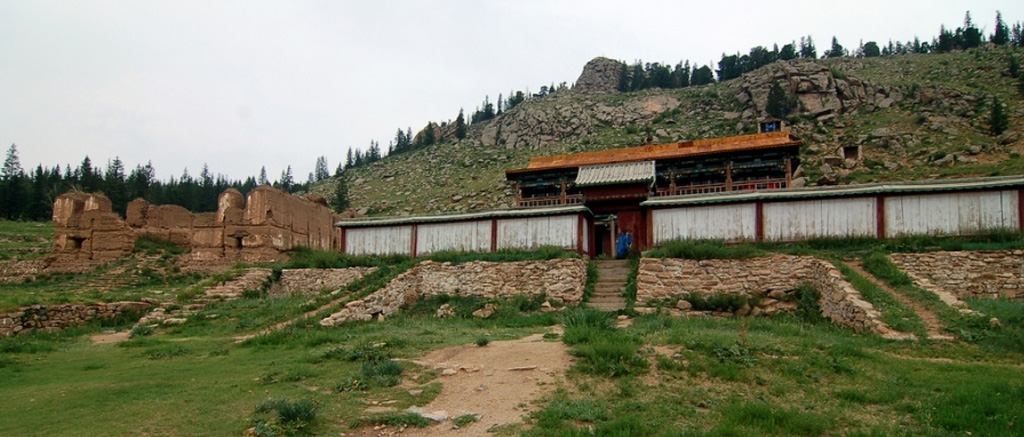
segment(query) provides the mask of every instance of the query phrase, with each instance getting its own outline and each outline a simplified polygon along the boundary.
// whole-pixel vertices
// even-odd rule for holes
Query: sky
[[[999,0],[847,1],[580,1],[378,0],[374,1],[162,0],[0,0],[0,144],[5,152],[15,143],[23,168],[78,166],[87,155],[101,169],[118,156],[128,169],[151,161],[159,179],[199,174],[204,165],[234,181],[258,175],[263,166],[272,181],[290,164],[296,181],[305,181],[319,156],[325,156],[332,172],[350,148],[365,150],[373,139],[385,150],[399,128],[417,131],[428,123],[454,120],[461,108],[469,116],[488,95],[491,102],[513,90],[536,91],[544,85],[575,82],[587,61],[599,56],[621,60],[675,64],[683,60],[716,68],[722,54],[747,53],[753,46],[789,43],[811,35],[820,54],[829,47],[833,36],[851,51],[863,41],[931,40],[943,25],[952,30],[962,25],[966,10],[986,36],[992,32],[997,9],[1008,24],[1024,21],[1024,2]]]

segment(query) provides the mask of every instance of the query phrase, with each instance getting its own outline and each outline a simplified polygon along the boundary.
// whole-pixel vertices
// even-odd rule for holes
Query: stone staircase
[[[627,260],[594,260],[599,270],[599,276],[594,288],[594,292],[587,302],[587,307],[608,311],[618,311],[626,308],[626,301],[623,295],[627,282],[629,272]]]
[[[242,274],[233,280],[225,282],[209,288],[205,291],[205,296],[207,300],[220,298],[226,300],[241,298],[245,290],[254,290],[261,289],[264,283],[274,270],[267,268],[249,268]]]

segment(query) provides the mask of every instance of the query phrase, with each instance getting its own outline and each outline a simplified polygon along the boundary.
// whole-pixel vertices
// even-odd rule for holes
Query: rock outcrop
[[[748,119],[760,119],[767,116],[766,108],[769,91],[774,83],[779,83],[787,94],[795,96],[799,101],[800,111],[822,120],[866,106],[886,108],[903,99],[901,90],[868,82],[851,75],[839,74],[819,62],[808,60],[794,60],[777,62],[756,71],[744,75],[736,96],[740,103],[748,107],[743,116]]]
[[[617,91],[620,76],[622,68],[622,62],[611,59],[602,57],[597,57],[588,62],[584,67],[583,71],[575,83],[574,91],[583,92],[612,92]]]

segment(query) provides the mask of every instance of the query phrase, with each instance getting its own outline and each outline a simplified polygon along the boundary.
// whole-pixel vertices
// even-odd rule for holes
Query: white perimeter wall
[[[578,232],[579,215],[566,215],[564,216],[547,216],[509,219],[501,219],[498,223],[498,249],[533,249],[543,246],[554,246],[569,249],[575,249]]]
[[[822,199],[769,203],[763,204],[764,240],[788,241],[819,237],[876,236],[877,230],[877,207],[876,198],[847,198],[843,199]]]
[[[412,226],[407,224],[402,226],[395,226],[368,228],[351,228],[345,230],[345,252],[354,255],[376,255],[399,254],[410,255],[411,249]]]
[[[885,198],[886,236],[890,237],[920,234],[971,234],[985,229],[1008,228],[1018,229],[1018,219],[1017,215],[1018,199],[1016,191],[1005,190],[984,192],[950,193],[903,196],[893,196]]]
[[[481,221],[423,224],[419,225],[417,231],[417,256],[443,251],[490,252],[491,248],[491,220],[479,220]]]
[[[727,241],[754,240],[756,236],[756,205],[750,204],[711,205],[688,207],[673,209],[660,209],[651,211],[653,228],[653,243],[657,244],[676,239],[719,239]]]

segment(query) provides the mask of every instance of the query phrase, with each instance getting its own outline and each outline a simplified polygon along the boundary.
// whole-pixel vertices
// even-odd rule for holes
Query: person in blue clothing
[[[616,252],[617,258],[624,258],[628,257],[632,244],[633,243],[630,231],[626,230],[620,234],[617,243],[617,248]]]

